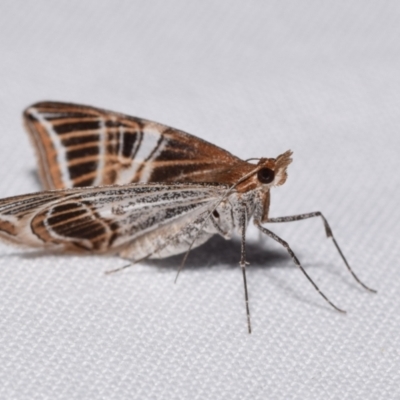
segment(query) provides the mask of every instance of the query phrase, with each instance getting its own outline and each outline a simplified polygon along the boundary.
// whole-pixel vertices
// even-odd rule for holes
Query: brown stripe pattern
[[[25,110],[24,115],[25,124],[32,138],[39,160],[41,178],[46,189],[53,189],[96,185],[123,184],[134,182],[217,182],[224,184],[233,184],[245,173],[249,172],[255,167],[220,148],[184,132],[150,121],[88,106],[53,102],[42,102],[33,105]]]

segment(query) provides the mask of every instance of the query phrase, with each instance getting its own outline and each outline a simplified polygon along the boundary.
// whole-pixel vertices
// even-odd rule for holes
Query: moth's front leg
[[[333,234],[331,229],[326,219],[321,212],[317,211],[318,212],[313,212],[302,214],[295,215],[291,216],[287,216],[272,218],[267,218],[261,222],[266,223],[275,223],[290,222],[302,220],[311,218],[316,217],[321,217],[323,221],[326,234],[328,238],[331,237],[333,238]]]
[[[347,313],[335,305],[320,289],[305,270],[304,268],[295,254],[288,243],[277,235],[268,229],[262,226],[260,220],[254,219],[254,224],[260,231],[268,236],[277,242],[284,247],[292,259],[295,264],[301,271],[308,280],[313,286],[318,293],[323,297],[326,302],[330,304],[333,308],[342,313]]]
[[[277,223],[298,221],[315,217],[319,217],[322,219],[327,237],[331,238],[346,267],[356,281],[363,287],[367,290],[376,294],[376,290],[370,288],[361,281],[352,269],[340,248],[334,236],[331,228],[327,220],[321,212],[317,211],[303,214],[273,218],[267,218],[261,222],[268,223]]]

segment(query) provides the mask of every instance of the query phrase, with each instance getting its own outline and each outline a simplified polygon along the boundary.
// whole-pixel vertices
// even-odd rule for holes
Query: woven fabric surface
[[[242,278],[239,266],[240,239],[228,241],[217,237],[192,252],[176,286],[173,281],[182,257],[138,264],[123,273],[107,276],[103,272],[125,264],[116,257],[87,257],[25,254],[18,248],[0,245],[0,399],[400,399],[400,217],[399,153],[400,147],[400,6],[398,2],[336,1],[166,1],[82,1],[72,0],[23,2],[3,0],[0,5],[0,123],[1,197],[40,190],[34,153],[21,123],[21,110],[38,100],[55,100],[88,104],[154,120],[189,132],[228,150],[241,158],[274,157],[289,149],[295,153],[286,184],[272,191],[271,217],[323,210],[347,258],[361,279],[379,291],[375,296],[365,291],[350,277],[318,219],[269,226],[289,242],[313,279],[334,302],[348,311],[346,316],[337,313],[324,302],[280,246],[260,236],[250,223],[248,231],[248,282],[253,333],[247,334]]]

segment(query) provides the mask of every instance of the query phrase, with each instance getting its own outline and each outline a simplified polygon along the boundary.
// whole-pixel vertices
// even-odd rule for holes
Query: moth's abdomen
[[[134,240],[119,253],[121,257],[130,259],[134,261],[146,258],[151,258],[155,259],[168,257],[186,252],[189,248],[193,249],[203,244],[214,235],[218,234],[227,239],[231,238],[235,227],[235,221],[234,210],[229,202],[223,202],[214,210],[212,205],[207,207],[203,207],[194,212],[180,218],[166,226],[162,226],[138,237]]]
[[[197,247],[204,243],[217,232],[215,230],[211,232],[206,230],[199,232],[203,219],[199,219],[193,222],[182,219],[171,225],[150,232],[137,238],[133,242],[118,253],[122,257],[135,261],[146,258],[158,259],[184,253],[191,247],[192,249]]]

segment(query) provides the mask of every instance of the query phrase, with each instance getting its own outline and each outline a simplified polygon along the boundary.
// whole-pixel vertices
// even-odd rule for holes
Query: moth
[[[251,334],[250,314],[246,276],[246,229],[251,219],[259,230],[283,246],[297,266],[322,297],[336,310],[344,312],[330,301],[309,276],[288,244],[264,225],[268,223],[295,221],[318,217],[322,219],[327,237],[331,238],[346,267],[360,285],[371,291],[354,273],[339,247],[323,214],[318,212],[275,218],[269,217],[270,189],[286,183],[288,166],[292,161],[292,151],[287,151],[275,158],[261,158],[244,161],[216,146],[182,131],[154,122],[88,106],[56,102],[40,102],[29,107],[24,111],[23,118],[37,155],[40,177],[46,191],[7,198],[0,200],[0,238],[12,243],[35,248],[57,250],[70,253],[116,254],[132,263],[151,258],[162,258],[181,253],[186,253],[181,268],[190,250],[202,244],[216,234],[229,240],[236,231],[241,237],[240,267],[242,271],[248,330]]]

